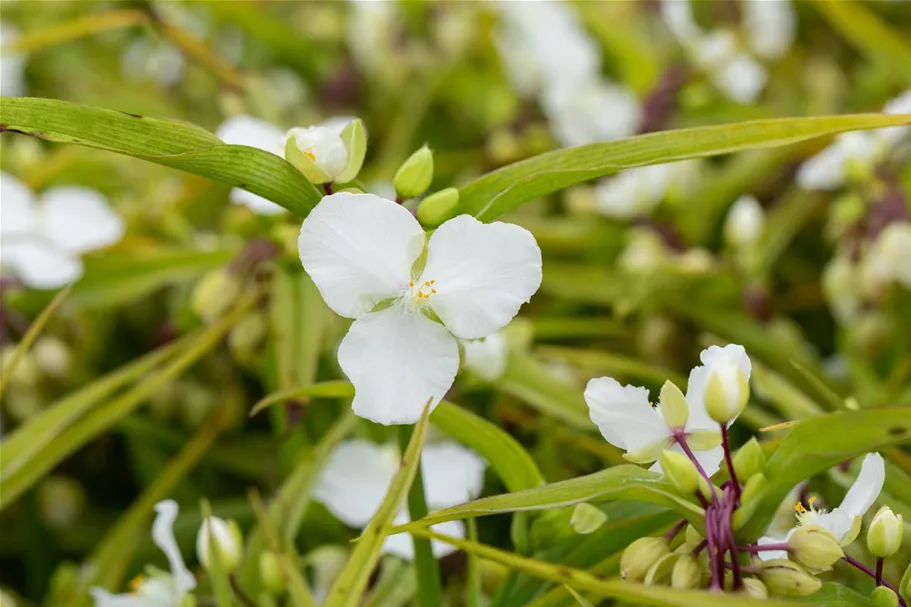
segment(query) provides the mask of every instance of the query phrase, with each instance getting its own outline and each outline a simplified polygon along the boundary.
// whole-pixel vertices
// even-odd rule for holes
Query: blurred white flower
[[[653,407],[649,401],[649,393],[646,388],[624,385],[609,377],[596,378],[589,381],[584,394],[591,418],[607,441],[641,461],[655,461],[663,449],[684,453],[674,435],[684,433],[697,460],[709,476],[718,470],[723,456],[720,439],[709,448],[700,448],[705,432],[718,433],[719,425],[708,414],[705,401],[705,392],[712,377],[726,378],[732,374],[743,373],[749,380],[751,369],[750,360],[742,346],[731,344],[724,347],[712,346],[702,351],[700,358],[703,364],[691,370],[685,397],[690,413],[683,427],[673,427],[663,414],[660,403]],[[650,469],[661,471],[657,460]]]
[[[355,62],[362,68],[367,69],[382,68],[389,58],[389,49],[393,48],[399,18],[396,3],[382,0],[349,0],[348,5],[349,16],[346,31],[348,47]]]
[[[203,520],[197,533],[196,546],[197,557],[205,570],[211,571],[214,564],[212,557],[212,548],[214,547],[218,558],[218,562],[222,571],[230,573],[239,565],[243,554],[243,539],[240,529],[235,521],[227,521],[217,516],[209,516]]]
[[[150,37],[144,36],[132,41],[121,57],[121,71],[126,78],[132,80],[152,80],[164,88],[173,86],[179,83],[184,73],[185,65],[185,60],[180,50],[168,41]]]
[[[617,264],[620,269],[632,275],[646,274],[658,269],[670,258],[670,253],[667,249],[661,236],[651,229],[647,228],[634,228],[629,231],[629,240],[617,259]]]
[[[743,14],[742,26],[747,40],[747,44],[758,57],[768,60],[777,60],[782,58],[792,46],[796,31],[796,14],[790,0],[742,0],[741,7]]]
[[[737,41],[732,31],[718,30],[708,34],[698,41],[692,52],[694,60],[699,67],[707,72],[712,83],[728,98],[742,104],[750,103],[756,100],[765,86],[768,76],[766,68],[744,51],[738,49]]]
[[[192,573],[187,568],[174,536],[173,526],[179,510],[178,505],[172,500],[165,500],[155,505],[156,516],[151,532],[154,543],[165,553],[170,565],[170,574],[156,570],[145,577],[138,577],[132,584],[131,592],[115,595],[104,589],[95,587],[90,590],[96,607],[180,607],[184,599],[196,585],[196,581]]]
[[[339,364],[356,388],[353,409],[358,416],[386,425],[416,423],[428,399],[434,407],[451,386],[459,366],[457,339],[484,338],[505,326],[537,290],[541,282],[541,252],[531,233],[519,226],[496,222],[486,225],[467,215],[460,215],[439,226],[426,244],[426,263],[421,271],[414,267],[425,246],[425,233],[413,215],[400,205],[374,195],[341,192],[323,198],[303,222],[298,243],[302,263],[330,307],[341,316],[356,319],[338,349]]]
[[[0,47],[4,48],[4,52],[0,57],[0,95],[7,96],[21,96],[25,94],[24,68],[26,57],[20,54],[11,55],[5,54],[5,49],[16,42],[19,37],[19,32],[12,24],[5,22],[0,22]]]
[[[123,220],[109,205],[103,194],[89,188],[77,186],[55,186],[37,196],[21,181],[8,173],[0,172],[0,194],[2,209],[0,236],[3,245],[0,265],[11,269],[26,286],[41,289],[55,289],[77,280],[83,275],[82,253],[114,244],[122,238],[125,228]]]
[[[911,290],[911,222],[895,222],[890,224],[879,233],[863,259],[860,270],[864,291],[876,295],[893,282],[900,284]]]
[[[700,173],[698,160],[682,161],[627,169],[612,177],[600,180],[595,187],[596,208],[601,214],[611,217],[626,219],[649,215],[660,202],[666,199],[686,196],[692,188]]]
[[[885,477],[885,466],[883,458],[876,452],[865,455],[859,474],[840,505],[831,511],[818,510],[812,506],[812,499],[809,510],[799,503],[796,508],[798,524],[783,536],[765,535],[758,540],[758,545],[785,543],[799,527],[813,525],[821,527],[833,535],[843,547],[855,541],[861,526],[861,518],[874,503],[882,490]],[[757,553],[762,560],[789,558],[786,551],[767,550]]]
[[[392,480],[400,466],[399,450],[392,445],[383,446],[361,439],[352,439],[343,443],[331,454],[322,471],[314,491],[314,499],[325,505],[334,516],[350,527],[361,529],[367,525],[382,502]],[[455,443],[425,444],[421,458],[421,467],[426,502],[430,511],[457,505],[477,497],[481,492],[486,464],[476,453]],[[407,534],[399,534],[386,538],[382,550],[408,560],[413,559],[412,538]],[[451,521],[431,527],[438,532],[460,538],[466,535],[463,521]],[[442,542],[432,541],[433,554],[438,558],[454,552],[455,548]],[[408,510],[404,506],[395,519],[395,525],[409,522]]]
[[[822,277],[822,286],[823,292],[836,319],[843,323],[850,321],[861,309],[863,302],[861,291],[860,268],[847,254],[841,252],[836,254],[824,269]]]
[[[494,381],[500,378],[505,371],[508,357],[508,345],[506,336],[502,331],[498,331],[485,338],[473,340],[461,340],[464,355],[463,362],[463,367],[482,379],[488,381]]]
[[[641,121],[642,114],[639,102],[634,93],[625,87],[619,86],[598,77],[575,81],[560,78],[546,88],[541,101],[544,112],[548,119],[555,138],[564,146],[577,146],[595,142],[611,140],[635,134]]]
[[[762,235],[765,221],[765,213],[759,201],[753,195],[743,195],[737,199],[728,212],[724,226],[724,236],[729,246],[736,248],[746,248],[754,246]]]

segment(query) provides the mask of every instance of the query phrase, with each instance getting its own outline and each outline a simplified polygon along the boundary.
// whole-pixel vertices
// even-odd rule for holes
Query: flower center
[[[128,583],[128,587],[131,593],[135,595],[138,594],[142,585],[145,580],[144,574],[138,574]]]
[[[316,161],[316,157],[312,150],[308,149],[304,151],[303,150],[303,154],[312,161],[314,162]]]
[[[797,518],[801,525],[810,525],[814,523],[818,516],[826,513],[826,510],[821,509],[817,509],[815,505],[816,497],[814,496],[808,499],[807,503],[809,508],[805,507],[802,502],[798,501],[795,505],[794,508]]]
[[[409,282],[409,295],[413,306],[420,307],[428,303],[433,296],[437,291],[434,285],[436,282],[433,278],[419,283],[413,281]]]

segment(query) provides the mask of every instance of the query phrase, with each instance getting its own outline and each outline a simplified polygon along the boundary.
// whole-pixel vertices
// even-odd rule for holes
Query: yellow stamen
[[[438,291],[434,288],[432,288],[431,291],[431,293],[435,294]]]
[[[415,283],[412,281],[409,282],[409,287],[413,287]]]
[[[310,159],[310,160],[315,162],[316,158],[312,151],[308,150],[307,150],[303,152],[304,155]]]
[[[128,583],[128,587],[133,594],[138,593],[139,589],[144,581],[144,577],[142,574],[138,574]]]
[[[806,509],[801,502],[797,502],[795,505],[794,509],[798,514],[802,514],[806,513]]]
[[[811,506],[816,502],[817,498],[816,496],[811,496],[808,500],[808,504]]]

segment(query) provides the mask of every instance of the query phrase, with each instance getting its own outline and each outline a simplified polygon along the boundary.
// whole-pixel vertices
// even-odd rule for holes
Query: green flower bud
[[[899,584],[899,590],[906,601],[911,601],[911,563],[909,563],[908,567],[907,567]]]
[[[260,580],[263,586],[272,596],[279,597],[283,595],[286,589],[285,579],[280,567],[279,561],[277,555],[273,552],[269,550],[265,550],[260,554],[258,564]]]
[[[583,535],[589,534],[601,527],[608,517],[602,510],[588,503],[582,503],[575,506],[570,519],[570,525],[576,533]]]
[[[18,603],[16,599],[15,599],[1,588],[0,589],[0,606],[5,607],[18,607]]]
[[[410,156],[402,165],[395,174],[393,182],[397,195],[403,199],[417,198],[423,194],[429,187],[433,179],[434,171],[433,155],[429,147],[425,145]]]
[[[639,581],[643,580],[651,567],[660,559],[670,553],[669,546],[663,538],[653,537],[645,537],[636,540],[627,547],[622,554],[620,566],[621,578],[632,581]]]
[[[771,593],[786,596],[808,596],[819,590],[822,584],[821,580],[805,571],[800,565],[787,559],[774,559],[763,562],[759,576]]]
[[[230,332],[228,338],[229,349],[233,355],[239,362],[246,363],[253,361],[268,331],[268,324],[265,313],[254,312],[244,316]]]
[[[10,386],[21,388],[31,388],[37,385],[40,379],[41,371],[32,353],[28,352],[23,352],[19,357],[16,366],[13,370],[12,375],[7,378]],[[7,368],[11,363],[15,357],[17,348],[14,346],[7,346],[0,354],[0,369],[3,369],[5,374]]]
[[[752,476],[748,477],[745,483],[741,498],[741,503],[747,503],[752,500],[768,481],[765,475],[760,472]]]
[[[844,552],[837,539],[830,533],[822,527],[814,525],[800,526],[791,536],[788,541],[795,560],[809,569],[820,571],[830,569],[834,563],[844,557]]]
[[[40,485],[38,494],[40,512],[44,522],[50,527],[57,529],[65,529],[74,524],[82,515],[86,501],[84,489],[80,483],[69,477],[58,475],[51,475]]]
[[[870,595],[870,602],[873,607],[899,607],[899,597],[890,589],[884,586],[877,586]]]
[[[692,495],[698,490],[700,476],[694,464],[686,455],[668,450],[661,451],[659,459],[664,476],[670,481],[679,492],[685,495]]]
[[[745,374],[734,365],[717,366],[711,373],[705,389],[705,402],[707,411],[710,417],[720,424],[726,424],[737,417],[746,405],[749,397],[749,383]]]
[[[663,385],[660,392],[660,410],[667,424],[671,428],[683,428],[686,424],[689,417],[689,408],[684,395],[674,383],[668,380]]]
[[[420,203],[417,209],[417,217],[421,224],[426,226],[433,227],[438,226],[455,215],[458,207],[459,197],[459,190],[453,187],[449,187],[434,193],[424,198]]]
[[[650,567],[644,578],[643,583],[649,585],[662,584],[669,581],[674,567],[676,563],[683,555],[680,553],[671,553],[663,556]]]
[[[675,562],[671,575],[671,587],[679,589],[697,588],[700,584],[702,579],[702,571],[699,562],[692,556],[688,554],[684,554]]]
[[[743,589],[744,593],[753,598],[762,599],[768,598],[768,590],[763,582],[754,578],[747,578],[743,580]]]
[[[218,269],[208,273],[198,282],[191,296],[191,308],[200,318],[207,322],[211,322],[220,317],[229,310],[241,293],[241,282],[236,276],[224,269]]]
[[[204,569],[211,572],[212,562],[212,549],[217,550],[218,566],[220,570],[226,573],[233,572],[239,564],[243,553],[243,537],[239,527],[235,521],[226,521],[218,517],[211,516],[205,519],[198,532],[196,546],[197,556]]]
[[[759,473],[763,472],[767,461],[759,442],[753,437],[734,454],[733,462],[736,473],[739,479],[748,479]]]
[[[895,554],[901,546],[903,535],[903,515],[897,515],[888,507],[884,505],[876,514],[871,521],[867,536],[867,547],[872,555],[882,558],[889,557]]]
[[[685,528],[685,546],[690,549],[694,548],[704,540],[704,536],[699,533],[694,526],[690,524]]]
[[[367,146],[367,135],[366,128],[362,120],[358,119],[354,119],[343,129],[340,135],[347,154],[347,166],[335,177],[335,181],[342,183],[346,183],[351,181],[356,178],[363,164],[365,158]]]
[[[39,369],[48,376],[58,378],[65,378],[71,369],[72,355],[69,346],[61,340],[52,336],[46,335],[37,339],[32,348],[32,354]]]

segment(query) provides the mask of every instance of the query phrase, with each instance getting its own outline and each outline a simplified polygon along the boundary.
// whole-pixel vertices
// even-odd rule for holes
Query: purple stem
[[[736,504],[740,504],[741,494],[741,487],[735,471],[729,440],[727,427],[725,424],[721,424],[722,445],[726,462],[730,473]]]
[[[876,568],[875,572],[876,574],[875,579],[877,586],[882,585],[883,581],[883,572],[884,558],[878,557],[876,561]]]
[[[789,551],[790,547],[788,543],[775,543],[777,544],[755,545],[741,545],[736,547],[737,550],[743,552],[748,552],[754,554],[763,551],[781,550],[785,551]]]
[[[324,185],[325,193],[327,196],[333,194],[333,190],[331,184],[329,183],[325,183]]]
[[[676,536],[688,523],[687,519],[683,519],[672,527],[664,536],[664,538],[669,544]]]
[[[723,574],[719,579],[718,568],[718,557],[716,549],[714,521],[714,509],[710,508],[706,510],[706,538],[708,555],[710,562],[710,584],[709,588],[713,590],[718,590],[722,589]]]
[[[872,578],[876,579],[876,573],[849,555],[845,554],[844,559],[847,563],[858,569]],[[907,607],[906,603],[899,593],[897,589],[884,580],[881,580],[880,585],[887,587],[895,593],[898,598],[901,607]]]
[[[712,503],[717,506],[718,502],[714,487],[709,476],[706,473],[690,448],[686,440],[685,432],[681,431],[674,432],[674,438],[681,447],[684,452],[691,460],[700,474],[708,483],[712,497]]]

